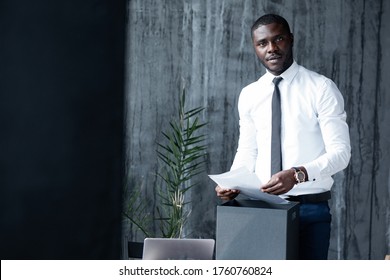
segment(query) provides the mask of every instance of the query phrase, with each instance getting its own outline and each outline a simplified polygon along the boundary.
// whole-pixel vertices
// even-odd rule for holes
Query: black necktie
[[[282,170],[282,166],[281,143],[281,113],[280,96],[280,92],[278,86],[279,83],[282,79],[282,77],[276,77],[272,80],[275,85],[274,91],[272,99],[272,126],[271,149],[271,176],[276,173]]]

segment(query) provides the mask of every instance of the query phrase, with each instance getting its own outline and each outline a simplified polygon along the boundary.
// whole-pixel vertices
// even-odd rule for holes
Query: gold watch
[[[304,172],[300,169],[296,167],[292,167],[292,168],[295,172],[294,175],[295,181],[296,179],[296,184],[298,184],[304,182],[305,182],[306,176]]]

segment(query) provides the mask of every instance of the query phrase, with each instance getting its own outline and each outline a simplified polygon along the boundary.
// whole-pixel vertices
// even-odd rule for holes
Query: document
[[[270,203],[282,204],[283,203],[288,203],[288,201],[276,195],[265,193],[260,190],[260,186],[263,185],[262,183],[255,173],[250,172],[246,167],[242,167],[237,169],[224,173],[216,175],[209,175],[210,178],[221,187],[227,189],[232,189],[239,190],[243,194],[253,199],[261,200]]]

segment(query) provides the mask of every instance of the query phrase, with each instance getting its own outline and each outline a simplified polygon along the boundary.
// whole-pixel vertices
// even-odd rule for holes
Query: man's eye
[[[281,36],[279,37],[277,37],[275,41],[278,42],[282,41],[283,39],[283,37]]]
[[[260,42],[259,41],[258,46],[263,47],[267,45],[267,43],[265,42]]]

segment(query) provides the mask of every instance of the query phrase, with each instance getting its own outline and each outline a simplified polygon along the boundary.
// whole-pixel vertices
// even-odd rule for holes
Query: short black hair
[[[263,25],[267,25],[273,23],[275,23],[282,24],[285,29],[289,34],[291,33],[289,25],[286,19],[281,16],[274,14],[266,14],[257,19],[253,25],[252,24],[251,32],[251,36],[253,36],[253,32],[259,27]]]

